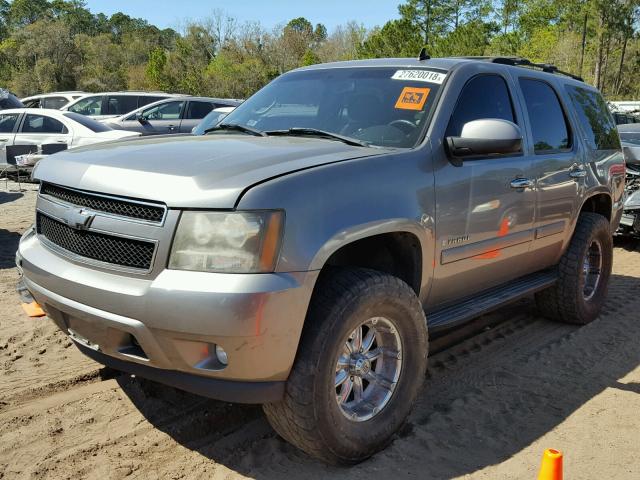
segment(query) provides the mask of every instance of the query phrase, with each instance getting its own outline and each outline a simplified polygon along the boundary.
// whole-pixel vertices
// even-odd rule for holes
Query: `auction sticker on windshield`
[[[422,110],[430,91],[430,88],[405,87],[402,91],[395,105],[395,109],[414,110]]]
[[[397,70],[391,78],[398,80],[403,80],[418,81],[438,84],[442,84],[446,76],[446,74],[438,72],[426,70]]]

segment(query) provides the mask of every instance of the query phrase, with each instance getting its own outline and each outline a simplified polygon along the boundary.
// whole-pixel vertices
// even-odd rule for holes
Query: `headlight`
[[[237,212],[214,212],[184,211],[181,217],[173,243],[169,263],[170,269],[213,272],[238,273],[250,273],[269,272],[274,270],[278,257],[284,218],[284,213],[279,211]]]

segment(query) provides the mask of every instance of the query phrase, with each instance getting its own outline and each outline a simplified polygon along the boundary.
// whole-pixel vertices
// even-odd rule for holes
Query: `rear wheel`
[[[585,212],[580,215],[573,237],[558,266],[558,281],[554,286],[536,294],[536,302],[542,314],[551,319],[577,324],[587,324],[597,317],[605,301],[613,260],[613,244],[609,221],[601,215],[589,212]]]
[[[424,378],[428,343],[425,316],[418,298],[408,285],[392,276],[369,269],[335,269],[323,275],[312,300],[296,361],[290,375],[283,402],[264,405],[266,416],[276,431],[289,442],[313,456],[329,463],[355,463],[365,459],[386,446],[407,418]]]

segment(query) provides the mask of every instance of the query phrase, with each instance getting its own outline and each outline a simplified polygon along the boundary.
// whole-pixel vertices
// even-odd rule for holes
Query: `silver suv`
[[[34,174],[42,183],[37,202],[37,222],[21,239],[16,263],[24,270],[24,284],[52,320],[73,339],[83,353],[105,365],[214,398],[234,402],[263,403],[265,414],[279,435],[310,454],[330,463],[357,463],[384,447],[407,418],[425,376],[429,337],[531,293],[546,317],[582,325],[596,319],[605,298],[612,265],[612,234],[620,222],[625,173],[619,138],[611,116],[597,90],[553,67],[511,58],[368,60],[311,66],[280,76],[233,111],[207,135],[125,141],[66,152],[40,162]]]

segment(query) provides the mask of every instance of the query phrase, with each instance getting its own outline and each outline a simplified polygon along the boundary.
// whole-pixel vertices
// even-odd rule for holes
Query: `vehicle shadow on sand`
[[[0,192],[0,204],[8,203],[19,199],[19,198],[23,197],[23,194],[18,192]],[[0,178],[0,182],[4,182],[4,180]]]
[[[0,269],[7,269],[15,267],[15,255],[18,248],[18,244],[21,236],[19,233],[0,228]]]
[[[640,279],[632,276],[613,275],[607,303],[600,318],[584,327],[556,323],[538,317],[532,301],[526,301],[517,308],[508,307],[495,314],[502,317],[502,322],[431,356],[427,380],[407,425],[387,448],[369,460],[349,468],[330,467],[312,459],[281,440],[268,425],[259,407],[235,405],[208,400],[146,381],[125,376],[119,377],[121,387],[150,422],[185,447],[240,473],[256,479],[307,478],[385,478],[412,477],[447,479],[471,473],[506,460],[555,428],[580,407],[608,387],[640,394],[640,384],[620,381],[640,364],[640,323],[636,320],[640,305]],[[531,463],[536,466],[540,458],[536,454]]]

